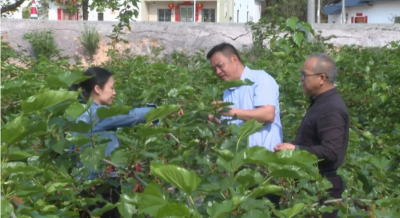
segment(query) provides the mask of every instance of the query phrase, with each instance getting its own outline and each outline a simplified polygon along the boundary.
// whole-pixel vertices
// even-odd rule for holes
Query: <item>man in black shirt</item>
[[[326,177],[331,182],[333,187],[329,193],[332,198],[340,198],[344,190],[343,179],[336,174],[336,170],[343,164],[347,150],[349,138],[349,115],[345,104],[334,85],[334,82],[337,75],[337,68],[334,61],[328,55],[322,54],[316,54],[310,56],[304,63],[301,73],[301,80],[303,91],[306,95],[310,96],[310,105],[303,119],[293,144],[287,143],[278,144],[274,149],[277,152],[288,149],[294,150],[296,149],[305,150],[323,160],[318,163],[318,167],[321,175]],[[324,213],[323,218],[337,217],[338,210],[331,213]]]

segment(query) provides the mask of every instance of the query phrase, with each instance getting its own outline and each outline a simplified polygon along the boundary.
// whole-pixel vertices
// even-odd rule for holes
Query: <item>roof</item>
[[[342,0],[332,0],[332,1],[323,7],[324,12],[329,15],[332,14],[338,14],[341,12],[342,8]],[[400,0],[346,0],[345,3],[345,7],[349,7],[364,6],[371,2],[388,1],[400,1]]]

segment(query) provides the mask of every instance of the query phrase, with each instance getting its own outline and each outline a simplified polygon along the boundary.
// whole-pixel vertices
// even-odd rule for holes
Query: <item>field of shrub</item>
[[[253,120],[240,127],[223,124],[218,126],[207,121],[208,113],[218,115],[217,109],[209,103],[221,99],[224,88],[246,84],[237,82],[221,83],[212,71],[203,51],[190,56],[176,52],[167,57],[139,56],[110,52],[111,59],[102,65],[114,73],[117,95],[113,106],[103,111],[101,117],[108,117],[151,102],[162,106],[146,115],[147,123],[116,131],[123,145],[105,157],[106,142],[74,151],[68,150],[72,144],[84,145],[93,139],[74,135],[70,132],[87,132],[92,126],[73,121],[88,108],[78,102],[78,92],[66,91],[70,85],[83,80],[84,67],[79,64],[71,65],[68,57],[62,57],[56,52],[46,55],[26,56],[13,50],[2,40],[1,70],[1,217],[10,217],[12,213],[19,217],[76,217],[91,204],[104,201],[100,195],[91,198],[83,196],[81,192],[97,185],[121,186],[120,201],[115,204],[108,203],[102,208],[91,212],[92,217],[99,216],[106,211],[117,207],[123,217],[269,217],[273,214],[277,217],[305,217],[340,208],[340,217],[400,217],[399,183],[400,173],[400,120],[399,116],[400,74],[400,42],[394,42],[384,48],[334,47],[318,36],[313,43],[306,41],[306,34],[314,32],[309,25],[291,18],[266,27],[266,20],[253,24],[255,46],[253,50],[240,52],[245,64],[253,69],[263,69],[275,78],[280,87],[281,117],[285,141],[292,142],[308,104],[308,98],[303,95],[300,84],[300,68],[309,54],[325,52],[335,59],[339,68],[337,87],[349,108],[351,119],[350,142],[345,162],[338,172],[346,182],[346,192],[333,206],[318,204],[320,198],[327,195],[330,183],[319,175],[316,165],[319,159],[303,151],[272,153],[260,147],[246,148],[246,137],[261,125]],[[275,209],[267,199],[258,197],[269,193],[282,195],[280,209]],[[86,177],[91,169],[105,170],[102,178],[88,181],[75,178]],[[107,173],[113,167],[121,174],[118,180],[108,178]],[[185,115],[178,117],[165,116],[179,110],[178,105],[184,105]],[[77,166],[73,158],[78,158],[90,168]],[[152,120],[162,118],[159,126],[150,125]],[[283,37],[277,37],[282,32],[288,33]],[[245,164],[255,167],[242,169]]]

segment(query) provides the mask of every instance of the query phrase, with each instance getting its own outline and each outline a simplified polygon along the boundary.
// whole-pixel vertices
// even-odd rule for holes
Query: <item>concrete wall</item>
[[[356,17],[356,13],[362,13],[362,16],[368,16],[368,24],[394,24],[394,16],[400,16],[400,1],[384,1],[382,2],[372,2],[372,6],[346,7],[347,19],[347,23],[351,23],[351,17]],[[334,15],[328,15],[328,23],[334,23],[338,24],[341,23],[341,14],[336,14]]]
[[[153,49],[162,49],[161,54],[169,54],[175,50],[185,52],[191,54],[201,50],[206,51],[216,44],[223,42],[231,43],[239,49],[248,48],[252,48],[252,35],[250,27],[243,24],[198,23],[184,23],[180,22],[170,23],[148,22],[131,22],[131,31],[125,30],[126,34],[123,36],[129,41],[129,45],[121,43],[118,47],[121,51],[128,49],[132,55],[143,54],[151,54]],[[36,20],[21,20],[3,19],[2,22],[1,34],[4,38],[14,48],[24,50],[32,50],[30,45],[27,40],[23,40],[23,35],[28,32],[34,30],[54,30],[57,47],[63,50],[62,54],[67,55],[84,62],[83,58],[84,49],[79,41],[78,37],[83,29],[85,23],[95,26],[99,32],[103,37],[100,43],[96,58],[101,61],[107,58],[106,51],[110,48],[106,43],[110,41],[105,36],[110,34],[112,30],[112,25],[117,23],[115,22],[52,21]],[[358,25],[344,25],[323,24],[313,26],[317,34],[320,30],[323,37],[327,37],[333,35],[337,36],[329,41],[338,46],[353,44],[363,46],[383,46],[392,41],[400,41],[400,24],[376,25],[371,24],[367,25],[362,24]]]
[[[192,54],[203,49],[207,50],[218,43],[225,42],[229,42],[240,49],[245,48],[250,48],[252,44],[252,36],[250,27],[240,24],[199,23],[190,23],[176,22],[172,23],[148,22],[131,22],[131,31],[125,30],[126,34],[124,36],[129,42],[129,44],[122,43],[116,47],[123,51],[129,49],[132,55],[147,54],[151,54],[153,49],[162,49],[161,54],[170,54],[175,50]],[[24,49],[31,50],[31,46],[27,41],[23,39],[23,35],[28,32],[34,30],[46,30],[50,29],[55,31],[55,40],[58,48],[63,49],[62,54],[70,56],[84,63],[83,56],[84,49],[79,41],[78,37],[83,29],[85,23],[96,27],[96,28],[103,37],[100,43],[98,52],[94,57],[101,60],[106,59],[107,50],[111,48],[106,43],[110,41],[105,36],[112,32],[112,25],[117,22],[111,22],[56,21],[30,20],[12,20],[2,19],[1,35],[9,42],[12,47],[17,49],[19,45]]]
[[[357,45],[365,47],[380,47],[384,46],[393,41],[400,41],[400,24],[339,24],[321,24],[319,25],[314,25],[315,32],[321,31],[321,36],[326,37],[333,35],[337,37],[332,39],[328,42],[330,42],[337,46],[348,45]]]

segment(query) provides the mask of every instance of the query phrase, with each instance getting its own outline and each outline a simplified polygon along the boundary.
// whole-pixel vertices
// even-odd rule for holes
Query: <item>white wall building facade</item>
[[[138,8],[139,14],[135,21],[170,22],[193,22],[194,19],[197,22],[210,22],[235,23],[258,22],[261,16],[262,8],[261,0],[213,0],[191,1],[163,0],[141,0],[138,4]],[[49,1],[49,7],[46,15],[39,14],[39,19],[58,20],[83,20],[82,11],[81,7],[74,13],[64,9],[57,2],[61,2],[64,4],[73,4],[74,0],[56,0],[56,2]],[[89,9],[93,0],[89,0],[89,8],[88,21],[118,21],[119,10],[106,9],[101,12]],[[22,19],[22,9],[26,7],[32,0],[27,0],[19,9],[9,16],[9,18]],[[40,0],[36,0],[36,4],[40,4]]]
[[[234,17],[233,22],[238,23],[246,23],[250,21],[254,22],[258,22],[261,16],[262,9],[260,0],[234,0],[234,7],[233,11]]]
[[[378,24],[387,24],[400,23],[400,0],[398,1],[372,1],[367,3],[367,4],[345,8],[346,14],[346,23],[350,24],[354,23],[355,24],[359,23]],[[328,23],[335,23],[339,24],[343,22],[341,22],[341,13],[334,14],[328,15]]]

